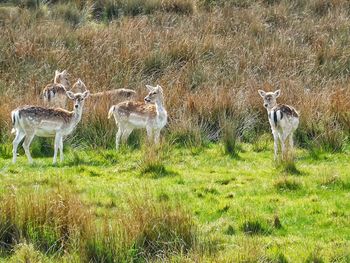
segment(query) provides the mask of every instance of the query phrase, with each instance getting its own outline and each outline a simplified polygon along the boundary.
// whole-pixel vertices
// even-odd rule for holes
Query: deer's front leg
[[[273,131],[274,145],[274,160],[277,161],[278,149],[278,141],[279,137],[277,131]]]
[[[157,144],[159,143],[160,131],[160,129],[156,129],[155,132],[154,139],[154,143]]]
[[[148,126],[146,126],[147,135],[148,139],[148,142],[152,142],[153,132],[153,131],[152,127]]]
[[[57,154],[60,143],[60,139],[61,137],[59,133],[56,133],[55,138],[54,145],[54,149],[53,164],[56,164],[57,162]]]
[[[63,136],[60,136],[59,142],[60,156],[60,162],[63,162],[64,158],[63,151]]]

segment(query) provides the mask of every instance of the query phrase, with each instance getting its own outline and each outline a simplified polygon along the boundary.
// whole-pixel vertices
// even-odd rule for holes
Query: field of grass
[[[39,1],[35,0],[7,0],[0,3],[0,262],[311,262],[350,262],[350,93],[349,84],[350,58],[350,3],[346,0],[100,0],[93,1],[69,0]],[[119,152],[114,151],[115,122],[106,119],[109,105],[101,104],[92,109],[87,98],[82,121],[65,142],[65,161],[57,166],[51,165],[53,152],[51,140],[35,139],[31,148],[35,163],[29,166],[21,148],[17,165],[11,164],[11,110],[23,104],[42,104],[41,91],[52,79],[56,69],[67,69],[72,83],[80,77],[92,92],[121,88],[135,89],[140,100],[146,95],[145,84],[163,86],[169,123],[162,132],[162,144],[158,147],[146,145],[144,132],[136,132]],[[273,162],[272,140],[265,110],[257,89],[271,90],[282,89],[280,102],[292,105],[301,113],[300,125],[295,135],[296,162],[277,164]]]
[[[10,164],[10,159],[0,159],[1,196],[5,199],[0,205],[1,212],[7,211],[9,218],[25,221],[20,215],[35,213],[30,211],[21,212],[24,208],[5,207],[4,202],[21,203],[34,210],[46,199],[55,198],[54,194],[71,193],[70,199],[76,199],[81,201],[77,211],[70,211],[73,217],[79,217],[83,213],[78,209],[86,211],[94,222],[94,229],[100,225],[118,223],[122,225],[127,233],[137,230],[140,223],[149,223],[155,228],[160,227],[153,212],[148,211],[150,203],[156,210],[168,205],[170,209],[181,209],[181,214],[189,217],[193,244],[187,240],[186,232],[179,230],[178,238],[185,238],[182,253],[174,251],[164,256],[160,251],[166,247],[161,244],[159,254],[153,251],[148,256],[152,261],[203,262],[349,262],[350,230],[349,223],[350,163],[349,150],[341,154],[320,153],[316,161],[307,151],[299,150],[296,169],[289,169],[285,165],[277,166],[272,162],[272,151],[271,147],[257,153],[255,145],[243,144],[238,157],[233,158],[224,153],[224,147],[220,144],[211,144],[204,148],[182,148],[166,145],[156,150],[158,158],[150,159],[155,154],[146,149],[132,149],[125,146],[118,154],[113,150],[68,150],[63,164],[52,166],[50,158],[36,158],[34,165],[29,166],[24,157],[20,157],[17,165]],[[27,252],[31,257],[35,248],[45,261],[77,261],[83,250],[75,248],[49,248],[40,244],[40,240],[46,238],[33,234],[29,237],[20,241],[30,246],[32,241],[31,253]],[[128,254],[120,257],[118,261],[144,260],[141,245],[136,245],[138,236],[124,244],[118,240],[120,247],[129,245],[135,248],[134,254]],[[0,245],[3,250],[3,260],[10,258],[23,259],[22,254]],[[5,229],[0,227],[0,238],[3,242]],[[162,211],[164,218],[171,216],[171,211]],[[62,203],[69,209],[71,200]],[[141,237],[146,240],[152,237],[146,236]],[[92,235],[93,231],[89,229],[88,234]],[[34,226],[32,232],[38,231]]]

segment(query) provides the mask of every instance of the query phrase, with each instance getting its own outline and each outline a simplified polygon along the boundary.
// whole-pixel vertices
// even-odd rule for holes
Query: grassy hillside
[[[92,92],[123,87],[137,90],[141,99],[146,93],[145,84],[157,83],[164,87],[167,107],[170,115],[170,122],[166,130],[175,138],[194,137],[197,143],[207,140],[218,140],[227,125],[236,127],[242,140],[250,142],[269,129],[264,110],[257,89],[262,88],[268,90],[282,89],[281,103],[288,103],[295,106],[302,115],[301,123],[296,142],[303,147],[314,145],[337,151],[341,149],[350,131],[348,75],[349,71],[349,27],[350,21],[348,1],[315,0],[311,1],[257,1],[243,0],[222,1],[158,0],[140,1],[136,0],[104,1],[50,1],[51,4],[44,4],[40,1],[15,1],[6,1],[0,9],[1,30],[0,95],[2,103],[0,118],[1,140],[7,142],[10,128],[9,112],[19,104],[40,103],[39,95],[44,86],[51,81],[55,69],[67,69],[72,76],[71,82],[80,77]],[[113,135],[110,131],[114,126],[105,119],[108,106],[103,105],[93,114],[85,115],[82,128],[76,135],[90,145],[109,146]]]
[[[349,73],[350,3],[345,0],[228,0],[127,0],[67,1],[7,0],[0,4],[0,262],[350,262],[349,165],[350,104]],[[18,164],[11,165],[11,110],[22,104],[42,104],[40,94],[44,86],[52,81],[56,69],[67,69],[73,82],[80,77],[92,92],[120,88],[136,89],[141,100],[146,94],[145,84],[161,84],[164,90],[169,123],[162,132],[162,144],[157,148],[146,144],[144,131],[134,133],[119,153],[114,151],[115,122],[107,120],[108,105],[102,104],[93,109],[87,101],[82,121],[65,142],[65,161],[55,167],[51,163],[53,153],[51,140],[35,139],[31,148],[35,164],[28,165],[21,148]],[[283,91],[279,102],[293,105],[301,114],[301,122],[295,138],[297,150],[295,163],[273,164],[272,140],[265,110],[257,89],[274,90],[279,88]]]

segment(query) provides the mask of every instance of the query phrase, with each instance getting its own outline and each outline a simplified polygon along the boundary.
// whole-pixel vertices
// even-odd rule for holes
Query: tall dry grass
[[[220,139],[222,132],[222,116],[234,124],[243,119],[247,122],[241,139],[248,141],[269,130],[266,114],[257,91],[260,87],[267,90],[282,89],[281,103],[292,104],[301,114],[301,123],[296,135],[298,144],[303,146],[316,145],[332,150],[340,150],[349,135],[349,110],[348,73],[350,69],[349,52],[349,35],[350,18],[348,1],[315,0],[311,1],[238,1],[200,1],[177,0],[167,1],[126,1],[91,1],[85,5],[80,1],[61,1],[57,4],[43,5],[36,9],[0,7],[2,37],[0,41],[1,52],[0,65],[0,97],[2,104],[0,111],[0,137],[2,142],[8,141],[10,127],[9,112],[18,105],[30,103],[40,103],[39,98],[40,91],[50,80],[55,69],[66,69],[76,78],[81,77],[91,91],[98,91],[116,88],[131,88],[137,90],[141,99],[147,93],[143,85],[156,82],[164,87],[166,104],[169,114],[169,124],[166,132],[172,141],[188,140],[191,144]],[[101,106],[92,113],[87,111],[75,137],[90,144],[112,147],[114,127],[107,120],[105,107]],[[75,6],[77,14],[62,15],[71,5]],[[150,3],[161,6],[146,12],[143,8]],[[135,13],[126,11],[130,4],[142,9]],[[119,13],[114,15],[114,9],[108,4],[120,4]],[[189,11],[178,13],[178,4]],[[166,8],[167,2],[173,8]]]
[[[23,254],[28,253],[37,257],[41,254],[56,258],[70,255],[74,255],[79,258],[79,262],[116,262],[145,261],[153,259],[166,259],[175,255],[184,255],[199,248],[198,238],[199,232],[196,225],[188,212],[178,205],[163,202],[159,203],[147,193],[139,193],[126,197],[125,203],[121,204],[117,212],[97,216],[92,209],[80,201],[78,196],[71,191],[66,186],[61,189],[44,191],[39,189],[29,193],[13,188],[1,194],[0,199],[0,254],[10,255],[15,251],[23,247]],[[29,247],[22,244],[31,244]]]

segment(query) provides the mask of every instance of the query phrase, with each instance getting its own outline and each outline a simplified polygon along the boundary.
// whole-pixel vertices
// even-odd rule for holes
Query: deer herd
[[[160,133],[167,123],[167,112],[165,108],[163,90],[161,86],[154,86],[146,85],[148,90],[148,94],[143,101],[134,101],[136,91],[129,89],[116,89],[103,92],[91,93],[80,78],[71,86],[69,80],[69,73],[65,70],[61,72],[56,70],[53,82],[45,87],[42,92],[42,96],[45,106],[37,106],[27,105],[19,107],[11,112],[11,117],[13,126],[12,133],[16,133],[13,142],[13,163],[15,163],[17,158],[17,149],[20,142],[24,139],[23,147],[29,163],[33,162],[30,152],[30,144],[35,136],[42,137],[54,137],[54,151],[53,164],[57,162],[58,149],[60,153],[60,161],[63,162],[63,141],[64,137],[72,133],[74,129],[80,121],[82,117],[84,102],[88,97],[94,102],[89,104],[93,108],[106,98],[108,98],[110,103],[115,103],[109,108],[108,115],[108,119],[113,116],[118,127],[116,135],[116,149],[118,149],[121,139],[124,143],[134,129],[146,129],[148,140],[155,144],[159,144]],[[293,145],[293,132],[297,129],[299,122],[299,114],[293,107],[277,103],[276,99],[280,96],[280,90],[273,92],[266,92],[260,89],[258,92],[264,101],[264,107],[267,109],[268,117],[274,140],[274,159],[277,160],[278,150],[278,140],[280,140],[282,153],[282,159],[286,157],[287,149],[292,151]],[[69,99],[73,101],[74,106],[72,111],[66,110]]]

